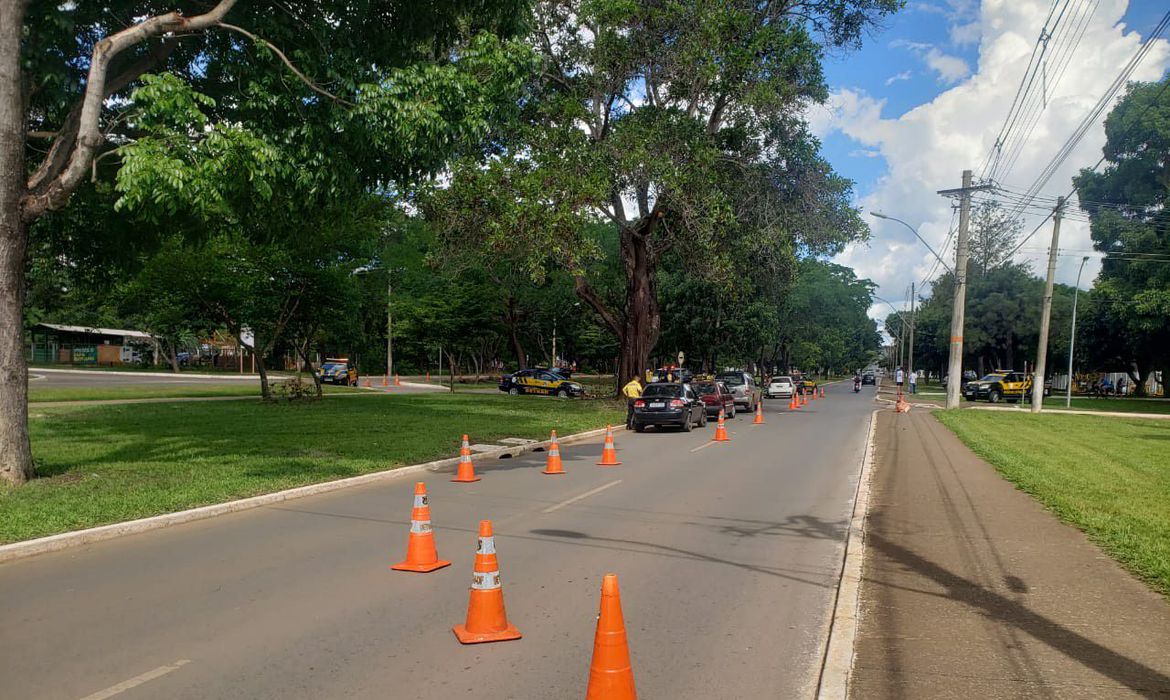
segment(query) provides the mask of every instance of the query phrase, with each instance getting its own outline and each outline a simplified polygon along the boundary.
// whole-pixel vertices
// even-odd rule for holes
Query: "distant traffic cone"
[[[607,426],[607,430],[603,448],[602,458],[597,464],[601,466],[616,466],[622,464],[617,458],[613,435],[611,426]]]
[[[729,441],[729,437],[726,430],[723,411],[721,409],[719,413],[717,425],[713,441]]]
[[[621,605],[617,575],[607,573],[603,578],[601,590],[600,610],[597,623],[586,700],[636,700],[636,691]]]
[[[406,560],[390,567],[396,570],[426,573],[448,566],[451,562],[438,559],[436,547],[434,540],[425,483],[417,482],[415,486],[411,525]]]
[[[431,380],[431,376],[428,369],[426,376],[426,382],[429,383],[430,383]]]
[[[551,444],[549,448],[547,457],[546,468],[542,473],[549,474],[565,474],[562,463],[559,451],[559,446],[555,429],[551,434]]]
[[[753,421],[753,425],[765,424],[762,408],[762,402],[760,402],[756,408],[755,416]]]
[[[400,387],[402,386],[399,375],[395,373],[394,380],[394,386],[396,387]]]
[[[461,643],[468,644],[510,640],[521,638],[520,632],[507,622],[491,521],[482,519],[479,526],[478,542],[467,615],[465,624],[453,626],[453,632]]]
[[[807,406],[808,402],[808,398],[807,394],[803,394],[801,400],[801,405],[803,406]]]
[[[822,399],[824,399],[826,395],[826,391],[824,387],[820,387],[820,395]]]
[[[818,397],[817,396],[817,389],[813,387],[811,394],[811,399],[812,401],[816,401]]]
[[[468,436],[463,434],[461,452],[456,477],[451,480],[452,482],[465,483],[480,481],[480,478],[475,473],[473,464],[471,458],[471,454]]]
[[[387,375],[383,377],[382,382],[382,386],[387,388],[388,384],[388,375]]]
[[[371,383],[369,378],[366,378],[365,383],[365,388],[371,388]]]
[[[794,392],[790,397],[789,405],[788,406],[789,410],[794,410],[798,409],[799,405],[796,394]]]

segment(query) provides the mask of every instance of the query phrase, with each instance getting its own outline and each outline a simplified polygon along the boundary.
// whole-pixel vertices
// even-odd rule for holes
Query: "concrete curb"
[[[853,511],[849,526],[845,551],[832,620],[817,692],[817,700],[845,700],[848,695],[848,686],[852,667],[859,615],[859,601],[864,553],[864,538],[875,447],[876,421],[881,409],[875,409],[871,414],[869,430],[865,445]]]
[[[0,564],[16,560],[149,531],[251,509],[304,497],[322,494],[426,471],[434,472],[458,465],[459,457],[453,457],[358,476],[299,487],[253,497],[129,521],[58,534],[36,539],[0,546]],[[530,452],[546,449],[552,442],[547,440],[515,446],[511,446],[472,455],[472,462],[480,462],[495,458],[512,458]],[[558,438],[560,445],[572,444],[604,435],[606,428],[600,428]],[[624,430],[622,426],[613,428],[615,433]]]

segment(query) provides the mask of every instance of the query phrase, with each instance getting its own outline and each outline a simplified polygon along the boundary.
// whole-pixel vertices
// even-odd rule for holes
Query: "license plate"
[[[666,405],[665,404],[664,402],[652,402],[648,404],[650,408],[662,408]]]

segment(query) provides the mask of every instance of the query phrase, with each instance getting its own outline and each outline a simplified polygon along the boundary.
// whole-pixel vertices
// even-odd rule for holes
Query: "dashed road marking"
[[[81,700],[105,700],[174,671],[191,662],[189,659],[180,659],[169,665],[161,666],[115,685],[83,697]]]
[[[588,497],[596,494],[609,488],[621,483],[621,480],[615,480],[579,495],[545,508],[540,512],[545,513],[550,513]]]

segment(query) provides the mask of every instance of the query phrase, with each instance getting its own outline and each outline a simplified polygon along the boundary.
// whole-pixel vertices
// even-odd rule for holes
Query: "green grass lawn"
[[[163,398],[245,397],[250,396],[258,398],[260,393],[259,384],[255,382],[241,381],[237,384],[217,384],[135,385],[80,387],[58,387],[40,384],[34,381],[29,384],[29,403],[64,401],[80,401]],[[322,388],[328,393],[351,393],[360,390],[342,386],[326,385]],[[275,380],[274,385],[282,381]]]
[[[552,428],[564,435],[624,421],[624,407],[608,401],[571,401],[548,398],[458,394],[424,394],[393,397],[369,396],[299,404],[264,404],[240,401],[32,408],[30,425],[38,479],[19,489],[0,489],[0,542],[4,543],[173,511],[456,455],[462,432],[483,443],[504,437],[546,438]]]
[[[1035,497],[1065,521],[1075,525],[1120,562],[1163,593],[1170,596],[1170,424],[1165,421],[1055,414],[1039,415],[977,411],[935,412],[939,420],[1011,482]]]
[[[1083,410],[1170,414],[1170,401],[1158,399],[1122,398],[1084,398],[1072,397],[1070,409],[1075,410]],[[1045,408],[1065,408],[1065,397],[1061,396],[1051,396],[1045,399],[1044,404]]]

